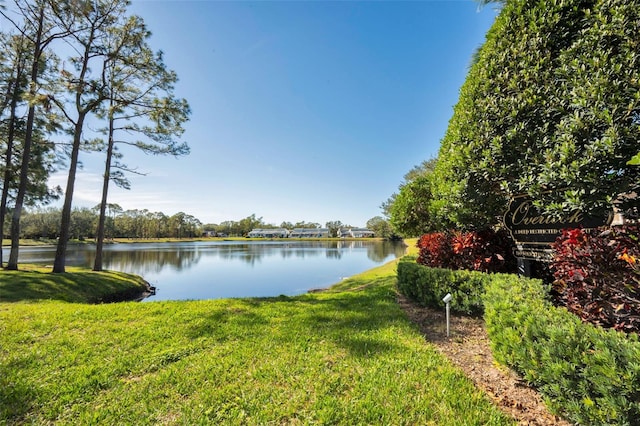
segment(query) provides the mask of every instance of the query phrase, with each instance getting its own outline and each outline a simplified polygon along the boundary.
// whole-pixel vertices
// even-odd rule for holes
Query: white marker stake
[[[446,332],[448,338],[450,334],[450,302],[452,299],[452,295],[448,292],[442,300],[445,302],[446,306]]]

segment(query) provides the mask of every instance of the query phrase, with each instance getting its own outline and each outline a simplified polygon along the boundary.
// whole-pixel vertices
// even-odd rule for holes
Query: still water
[[[374,241],[339,241],[325,242],[287,241],[225,241],[203,242],[118,244],[104,245],[103,269],[122,271],[140,275],[157,288],[156,294],[145,301],[249,297],[290,296],[304,293],[311,289],[327,287],[343,279],[399,257],[406,253],[402,242]],[[22,247],[20,251],[19,262],[52,264],[56,247]],[[95,254],[95,246],[91,245],[69,246],[66,265],[92,267]]]

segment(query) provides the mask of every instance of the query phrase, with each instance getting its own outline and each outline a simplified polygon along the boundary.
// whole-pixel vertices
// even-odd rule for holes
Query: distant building
[[[266,229],[262,229],[258,228],[254,229],[248,233],[248,237],[253,238],[287,238],[289,235],[289,230],[282,228]]]
[[[328,238],[330,234],[329,228],[295,228],[289,233],[289,238]]]
[[[204,237],[214,237],[218,236],[216,232],[217,231],[209,230],[208,231],[204,231],[203,234]]]
[[[374,232],[368,229],[364,228],[352,228],[348,229],[339,229],[337,232],[337,236],[340,238],[370,238],[375,236]]]

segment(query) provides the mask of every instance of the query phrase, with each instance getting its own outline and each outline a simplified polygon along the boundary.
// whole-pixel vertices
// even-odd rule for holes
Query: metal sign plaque
[[[551,245],[561,234],[562,229],[573,228],[589,229],[609,224],[612,218],[611,214],[605,217],[598,217],[576,210],[567,214],[555,216],[541,212],[535,207],[531,198],[525,195],[512,197],[503,219],[505,225],[516,244],[515,256],[522,259],[542,261],[549,261],[552,257]]]

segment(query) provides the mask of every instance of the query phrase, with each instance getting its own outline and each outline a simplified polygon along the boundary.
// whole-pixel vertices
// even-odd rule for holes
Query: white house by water
[[[295,228],[289,233],[289,238],[327,238],[330,236],[330,232],[328,228]]]
[[[283,228],[267,229],[263,229],[257,228],[248,233],[248,237],[253,238],[286,238],[289,236],[289,232],[287,229]]]
[[[374,237],[375,233],[369,229],[363,228],[351,228],[349,229],[339,229],[336,235],[340,238],[367,238]]]
[[[327,228],[295,228],[291,231],[284,228],[277,228],[269,229],[257,228],[249,232],[247,236],[251,238],[330,238],[330,230]],[[376,236],[374,232],[366,228],[352,228],[348,229],[339,229],[336,235],[340,238],[368,238]]]

